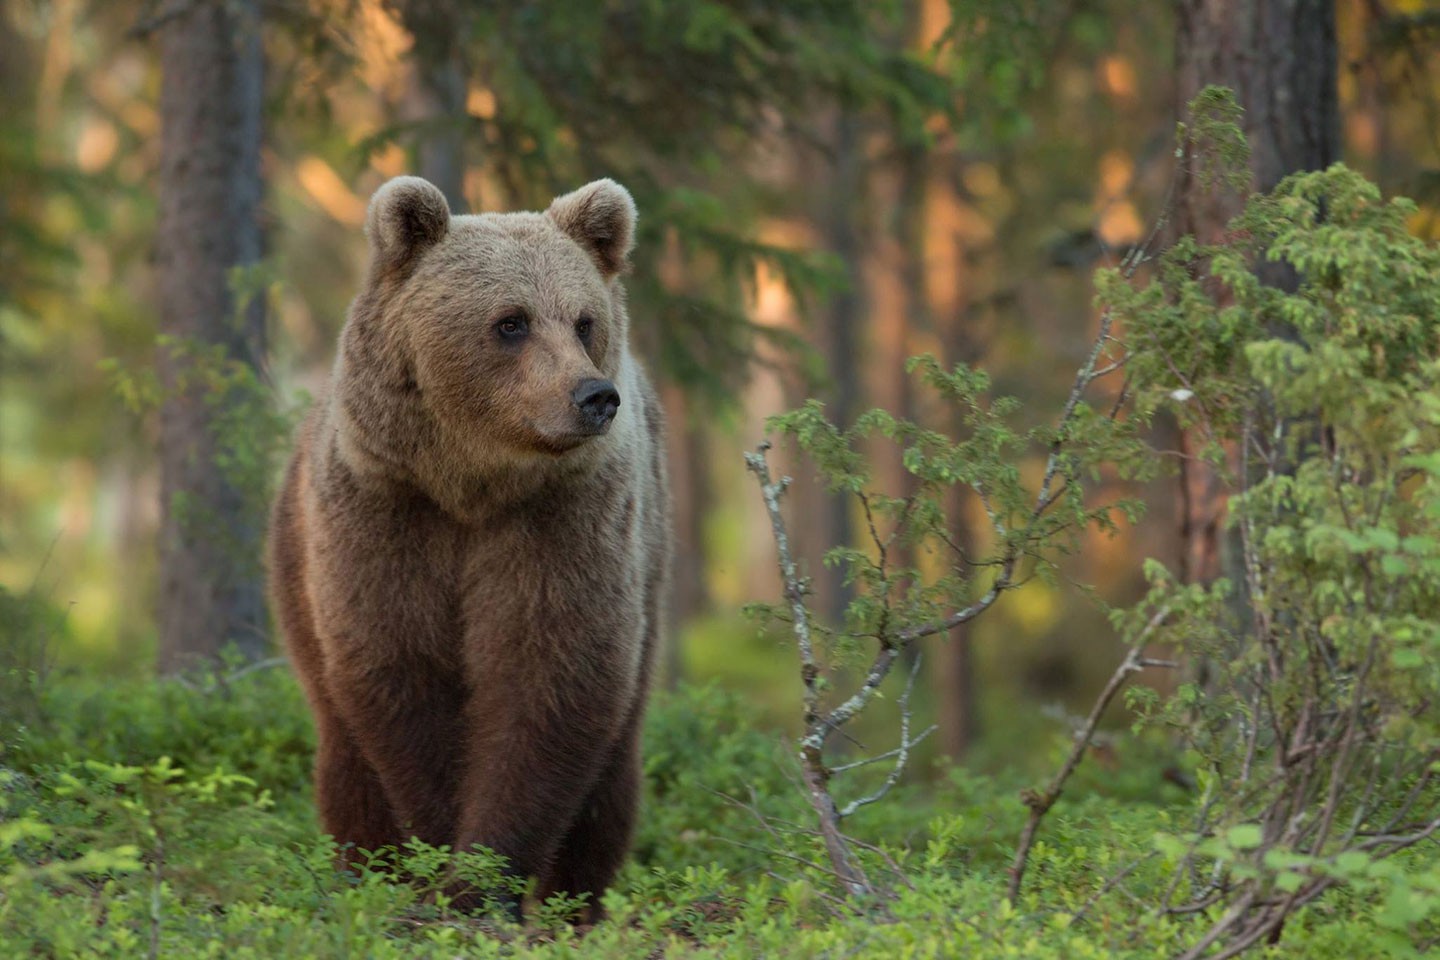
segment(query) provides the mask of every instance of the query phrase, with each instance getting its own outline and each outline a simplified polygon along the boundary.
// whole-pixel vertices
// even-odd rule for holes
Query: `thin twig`
[[[287,657],[279,656],[262,659],[240,667],[226,675],[213,677],[210,682],[202,685],[187,678],[182,674],[177,674],[167,679],[193,692],[208,695],[223,690],[236,681],[252,673],[285,665],[289,662]]]
[[[1023,796],[1030,813],[1022,832],[1010,873],[1007,897],[1014,904],[1018,899],[1030,852],[1041,821],[1058,800],[1065,784],[1079,764],[1090,744],[1103,714],[1130,675],[1142,669],[1142,650],[1147,639],[1169,614],[1169,606],[1159,610],[1147,624],[1096,700],[1082,728],[1075,736],[1070,753],[1047,787],[1041,792],[1026,790]]]
[[[1132,861],[1118,872],[1109,878],[1076,912],[1071,915],[1071,926],[1078,924],[1098,901],[1106,894],[1116,887],[1137,868],[1157,856],[1158,852],[1152,851]]]
[[[282,666],[288,663],[288,658],[281,656],[259,660],[239,668],[219,679],[218,686],[224,686],[230,684],[249,674],[263,670]]]
[[[835,766],[829,768],[832,775],[845,772],[896,757],[903,748],[898,747],[889,751],[859,760]],[[913,748],[922,742],[937,730],[938,726],[933,724],[924,730],[909,742],[909,747]]]
[[[871,794],[855,799],[838,812],[841,820],[852,815],[862,807],[882,799],[898,781],[904,770],[912,743],[910,739],[910,732],[911,713],[909,701],[922,659],[916,655],[905,689],[898,701],[901,712],[901,740],[896,761],[885,781]]]

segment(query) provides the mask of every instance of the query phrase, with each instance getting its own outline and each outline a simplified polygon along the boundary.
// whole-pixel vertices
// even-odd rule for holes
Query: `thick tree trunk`
[[[1217,84],[1232,88],[1245,111],[1244,128],[1250,144],[1256,191],[1266,192],[1291,172],[1322,168],[1339,159],[1339,127],[1336,36],[1334,0],[1178,0],[1177,68],[1179,111],[1206,85]],[[1180,227],[1217,232],[1234,209],[1226,210],[1209,191],[1180,190]]]
[[[1254,190],[1267,192],[1289,173],[1324,168],[1339,159],[1339,119],[1336,74],[1337,57],[1334,0],[1177,0],[1177,110],[1183,119],[1186,105],[1207,84],[1231,87],[1245,111],[1244,130],[1250,145]],[[1182,436],[1181,512],[1182,574],[1187,582],[1209,582],[1239,566],[1237,557],[1225,546],[1221,525],[1226,502],[1216,470],[1194,458],[1202,442],[1189,434]],[[1173,225],[1177,236],[1191,233],[1204,243],[1220,240],[1228,220],[1237,213],[1244,198],[1200,184],[1182,166]],[[1262,280],[1281,286],[1292,286],[1295,279],[1285,264],[1266,264],[1261,271]]]
[[[160,669],[171,672],[217,654],[230,642],[251,658],[265,650],[263,586],[259,559],[263,522],[250,505],[254,502],[217,460],[217,405],[195,358],[196,351],[219,351],[222,357],[259,367],[264,351],[263,303],[257,297],[242,311],[231,289],[231,270],[259,262],[262,254],[260,157],[263,67],[258,0],[197,3],[162,29],[161,142],[158,255],[161,328],[173,343],[160,351],[159,366],[164,393],[161,415],[162,522],[160,548]]]

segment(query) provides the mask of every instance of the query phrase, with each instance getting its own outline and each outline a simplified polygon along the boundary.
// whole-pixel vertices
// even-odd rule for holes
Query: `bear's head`
[[[370,203],[366,228],[371,248],[370,276],[351,323],[363,316],[374,348],[367,353],[387,357],[390,377],[436,427],[446,443],[467,448],[483,459],[564,455],[607,433],[625,403],[627,320],[618,276],[624,271],[634,239],[636,212],[630,193],[611,180],[599,180],[556,199],[545,212],[452,216],[442,192],[424,179],[400,176],[381,187]]]

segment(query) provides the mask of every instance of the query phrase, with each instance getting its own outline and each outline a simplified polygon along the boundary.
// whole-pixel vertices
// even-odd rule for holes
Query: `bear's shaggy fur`
[[[372,252],[368,275],[344,326],[328,393],[305,422],[274,509],[270,538],[270,578],[275,611],[317,724],[316,795],[325,828],[341,843],[368,850],[416,836],[430,843],[489,847],[508,858],[516,874],[538,877],[541,898],[559,890],[597,900],[625,856],[636,812],[640,773],[638,735],[660,624],[668,542],[661,416],[655,394],[627,346],[628,317],[619,280],[634,240],[635,207],[623,187],[604,179],[555,200],[546,212],[452,217],[442,194],[425,180],[403,176],[384,185],[371,201],[366,228]]]

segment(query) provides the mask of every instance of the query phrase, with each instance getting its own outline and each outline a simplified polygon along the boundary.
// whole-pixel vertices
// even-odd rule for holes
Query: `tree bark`
[[[263,67],[258,0],[197,3],[161,29],[162,77],[160,99],[162,126],[159,189],[158,273],[161,329],[173,342],[160,350],[158,363],[163,391],[160,438],[162,515],[160,538],[159,665],[167,673],[215,656],[231,642],[247,657],[258,657],[266,647],[260,551],[263,524],[247,494],[217,460],[217,396],[205,383],[195,351],[218,351],[222,358],[259,368],[265,350],[263,304],[258,297],[242,306],[232,291],[231,270],[258,263],[262,255],[260,146],[262,129]]]
[[[1244,110],[1243,127],[1250,146],[1254,191],[1267,192],[1289,173],[1323,168],[1340,159],[1336,34],[1334,0],[1177,0],[1177,112],[1183,119],[1187,103],[1208,84],[1231,87]],[[1188,432],[1181,437],[1180,532],[1182,546],[1181,569],[1185,582],[1212,582],[1238,562],[1221,537],[1225,500],[1221,479],[1214,468],[1196,459],[1203,442]],[[1228,220],[1238,213],[1244,198],[1202,185],[1182,164],[1173,222],[1176,237],[1191,234],[1204,244],[1221,240]],[[1263,281],[1292,289],[1296,278],[1286,264],[1263,264],[1259,269]]]
[[[1180,0],[1177,5],[1177,65],[1179,112],[1205,85],[1218,84],[1232,88],[1245,111],[1244,128],[1250,147],[1255,190],[1266,192],[1292,172],[1324,168],[1339,159],[1339,126],[1336,34],[1334,0]],[[1223,214],[1236,212],[1236,204],[1218,204],[1215,196],[1181,180],[1180,228],[1219,230],[1224,226]]]

